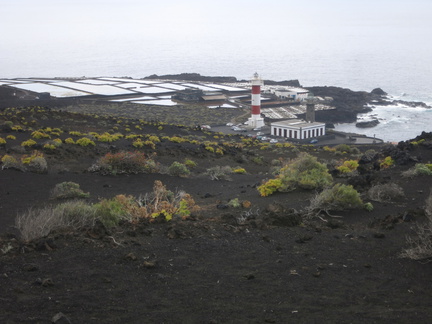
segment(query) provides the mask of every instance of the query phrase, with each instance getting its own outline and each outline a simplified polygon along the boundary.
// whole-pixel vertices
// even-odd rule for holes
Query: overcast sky
[[[363,0],[359,1],[345,0],[235,0],[157,0],[6,0],[0,0],[2,38],[32,37],[42,39],[48,37],[54,40],[58,38],[70,37],[74,39],[86,38],[110,34],[117,35],[124,33],[131,35],[144,35],[150,31],[155,35],[159,36],[185,33],[200,36],[206,33],[213,34],[230,30],[235,32],[248,31],[259,34],[273,32],[288,32],[287,28],[296,28],[290,31],[317,30],[323,26],[344,26],[355,24],[382,26],[405,26],[409,28],[424,28],[431,26],[432,0]],[[3,35],[6,29],[9,35]]]
[[[257,51],[265,58],[256,69],[278,71],[278,64],[293,64],[289,69],[299,76],[305,75],[293,69],[303,57],[308,56],[310,69],[316,70],[329,63],[340,65],[340,59],[354,60],[348,64],[358,64],[358,69],[362,68],[363,57],[374,56],[380,52],[385,65],[388,57],[398,53],[390,69],[420,61],[430,57],[432,30],[432,0],[157,0],[0,0],[0,76],[41,75],[87,73],[97,75],[114,74],[129,75],[134,73],[133,65],[142,73],[171,73],[174,68],[205,73],[241,73],[234,66],[247,64],[243,59],[248,52]]]

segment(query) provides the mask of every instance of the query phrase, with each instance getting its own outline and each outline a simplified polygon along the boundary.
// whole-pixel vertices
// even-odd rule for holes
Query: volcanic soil
[[[240,143],[246,139],[237,135],[228,137],[191,128],[156,124],[141,125],[141,131],[132,126],[139,121],[77,114],[31,108],[2,112],[0,123],[10,120],[15,125],[28,121],[34,130],[48,127],[62,129],[60,137],[63,141],[71,130],[84,133],[131,129],[137,133],[169,137],[198,138],[199,142],[216,141],[224,148],[224,155],[209,152],[203,144],[179,143],[163,140],[154,148],[146,147],[139,150],[149,154],[154,152],[162,170],[175,161],[194,160],[197,165],[188,177],[171,176],[167,173],[104,175],[87,170],[107,152],[134,151],[130,141],[123,139],[110,143],[98,143],[93,147],[63,144],[51,153],[44,151],[41,140],[33,149],[19,147],[21,142],[30,138],[31,131],[23,124],[23,130],[18,132],[3,126],[0,137],[16,136],[0,147],[0,156],[30,154],[35,148],[43,151],[48,164],[48,172],[43,174],[12,169],[0,169],[0,303],[0,323],[409,323],[432,323],[432,264],[400,257],[402,251],[409,247],[405,236],[415,236],[414,226],[425,221],[424,206],[430,193],[431,179],[423,177],[402,178],[401,173],[420,161],[432,161],[431,134],[424,134],[422,145],[401,144],[367,147],[359,146],[360,154],[373,148],[382,157],[391,156],[397,161],[393,167],[382,169],[371,167],[355,178],[340,177],[333,169],[334,182],[352,183],[366,202],[372,202],[374,211],[352,210],[335,212],[337,219],[324,214],[311,220],[302,219],[302,213],[316,192],[301,190],[261,197],[256,188],[263,181],[274,177],[272,170],[277,161],[295,158],[300,151],[306,151],[329,165],[343,158],[318,146],[297,146],[289,149],[270,144],[266,150],[257,145],[232,147],[221,143],[229,141]],[[150,192],[156,180],[160,180],[169,190],[185,190],[202,209],[185,220],[125,222],[114,228],[106,228],[100,224],[79,230],[59,229],[46,236],[29,241],[23,240],[14,225],[16,216],[33,209],[60,202],[49,197],[56,184],[68,181],[76,182],[90,197],[85,200],[91,203],[120,194],[137,196]],[[370,201],[366,194],[372,184],[394,182],[403,188],[405,196],[388,202]],[[211,180],[206,171],[213,166],[243,167],[247,174],[231,174],[229,180]],[[249,208],[228,206],[228,202],[234,198],[251,203]]]

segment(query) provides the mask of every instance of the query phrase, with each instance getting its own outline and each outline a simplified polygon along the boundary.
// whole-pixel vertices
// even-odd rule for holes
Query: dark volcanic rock
[[[372,90],[371,93],[372,95],[385,96],[388,94],[380,88],[376,88]]]
[[[379,123],[380,122],[376,119],[368,121],[364,121],[356,123],[356,127],[363,128],[369,128],[377,126]]]
[[[237,79],[235,77],[227,76],[203,76],[198,73],[182,73],[180,74],[175,74],[163,75],[159,76],[155,74],[146,77],[143,79],[158,79],[175,80],[196,81],[219,82],[237,82]]]

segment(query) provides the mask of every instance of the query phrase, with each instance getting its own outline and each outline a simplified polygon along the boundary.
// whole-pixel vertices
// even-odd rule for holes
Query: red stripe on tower
[[[260,115],[260,106],[252,105],[251,112],[252,115]]]
[[[260,89],[260,85],[252,85],[252,94],[260,94],[261,90]]]

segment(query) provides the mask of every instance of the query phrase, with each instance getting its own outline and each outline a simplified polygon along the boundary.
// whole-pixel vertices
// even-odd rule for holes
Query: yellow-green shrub
[[[75,144],[75,141],[71,138],[67,138],[63,141],[67,144]]]
[[[36,141],[35,141],[31,139],[28,140],[21,143],[21,146],[25,147],[29,147],[33,146],[37,144]]]
[[[394,161],[391,157],[392,156],[388,156],[386,157],[381,161],[380,166],[383,169],[389,168],[389,167],[393,166],[395,162]]]
[[[261,196],[265,197],[270,195],[277,191],[282,187],[282,183],[281,179],[276,179],[271,179],[261,185],[257,188]]]
[[[31,137],[36,139],[49,138],[50,138],[50,135],[40,130],[32,132]]]
[[[197,163],[189,159],[185,159],[184,164],[189,168],[195,168],[197,165]]]
[[[91,140],[88,138],[84,137],[79,139],[76,141],[76,144],[81,146],[86,147],[92,145],[90,146],[94,146],[97,144],[93,143],[95,142]]]
[[[247,173],[245,169],[241,167],[237,167],[233,169],[233,173],[240,174],[245,174]]]
[[[139,138],[137,138],[137,139],[133,141],[132,145],[134,146],[132,147],[138,148],[142,148],[144,146],[144,142]]]
[[[344,174],[349,173],[356,171],[359,165],[358,161],[354,160],[345,160],[342,165],[338,166],[336,169],[340,172]]]

